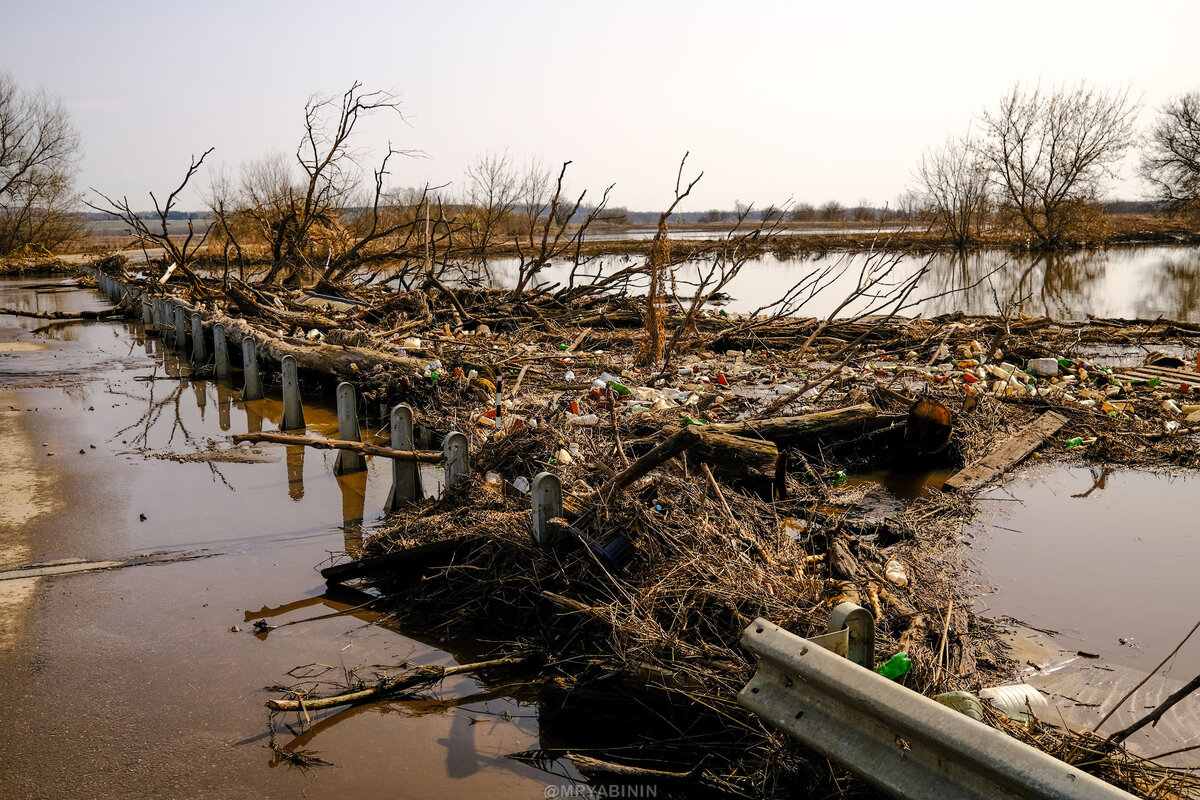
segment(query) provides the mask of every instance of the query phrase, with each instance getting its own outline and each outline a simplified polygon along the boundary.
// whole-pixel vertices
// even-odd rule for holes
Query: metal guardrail
[[[744,630],[741,644],[758,657],[758,672],[738,695],[738,703],[816,751],[837,762],[894,797],[921,800],[937,798],[1060,800],[1130,800],[1132,795],[896,683],[761,618]]]

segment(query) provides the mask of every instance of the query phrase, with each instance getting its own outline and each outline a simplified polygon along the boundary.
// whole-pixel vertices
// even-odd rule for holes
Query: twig
[[[1111,735],[1107,741],[1114,743],[1120,743],[1147,724],[1153,727],[1166,711],[1200,687],[1200,674],[1195,678],[1165,699],[1160,705],[1148,714],[1121,730]]]
[[[445,667],[422,667],[414,672],[380,681],[376,686],[358,691],[330,697],[311,700],[267,700],[265,706],[276,711],[284,711],[317,710],[359,702],[384,694],[421,684],[434,683],[447,677],[498,667],[519,665],[531,659],[527,656],[502,658],[468,664]]]
[[[736,521],[734,516],[724,497],[724,496],[707,463],[702,463],[701,466],[707,480],[717,497],[727,517],[732,521]]]

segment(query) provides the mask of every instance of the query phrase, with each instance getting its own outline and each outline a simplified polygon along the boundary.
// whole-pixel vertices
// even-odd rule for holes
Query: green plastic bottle
[[[911,668],[911,662],[907,653],[902,651],[895,654],[875,670],[879,674],[891,680],[896,680],[908,672]]]

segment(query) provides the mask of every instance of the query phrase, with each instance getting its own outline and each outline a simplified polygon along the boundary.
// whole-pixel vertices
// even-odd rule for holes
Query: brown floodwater
[[[985,493],[978,519],[966,530],[981,574],[995,590],[981,599],[981,609],[990,615],[1015,617],[1032,626],[1056,631],[1055,641],[1069,651],[1081,650],[1101,656],[1101,663],[1115,663],[1145,672],[1164,658],[1200,618],[1200,594],[1196,583],[1200,559],[1200,477],[1121,469],[1037,465],[1019,473],[1013,482]],[[1200,672],[1200,639],[1193,638],[1166,669],[1175,678],[1185,682]]]
[[[297,682],[287,672],[303,664],[328,664],[332,675],[364,665],[452,664],[452,653],[385,624],[368,610],[252,634],[256,618],[276,626],[357,606],[363,597],[327,594],[317,569],[335,553],[359,547],[363,527],[379,518],[390,480],[390,466],[369,460],[369,472],[337,479],[332,473],[333,453],[263,445],[248,463],[189,459],[232,433],[278,427],[278,398],[243,404],[234,390],[206,381],[179,380],[188,368],[134,324],[103,322],[46,325],[46,321],[0,315],[0,571],[65,559],[120,560],[146,553],[187,553],[202,558],[99,572],[16,579],[0,574],[0,672],[7,680],[0,698],[0,795],[7,797],[328,797],[381,798],[542,797],[546,787],[566,780],[515,761],[505,756],[539,746],[538,706],[466,677],[448,681],[432,692],[439,699],[379,703],[315,714],[299,739],[296,715],[279,720],[278,744],[314,751],[335,766],[302,770],[275,762],[268,746],[267,686]],[[95,291],[34,291],[21,288],[38,281],[0,280],[0,306],[60,310],[104,308]],[[337,428],[330,405],[305,397],[310,432],[327,435]],[[465,642],[463,652],[486,652],[486,643]]]

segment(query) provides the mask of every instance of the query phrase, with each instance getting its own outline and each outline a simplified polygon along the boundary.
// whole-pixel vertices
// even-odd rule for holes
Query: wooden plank
[[[1160,367],[1147,366],[1130,368],[1116,373],[1118,380],[1125,379],[1131,379],[1148,381],[1158,378],[1165,384],[1169,386],[1177,386],[1184,383],[1192,385],[1200,385],[1200,373],[1179,369]]]
[[[1048,438],[1056,433],[1066,422],[1065,417],[1053,412],[1047,412],[1003,443],[988,456],[964,468],[947,480],[944,486],[945,491],[973,491],[1008,470],[1033,452]]]

